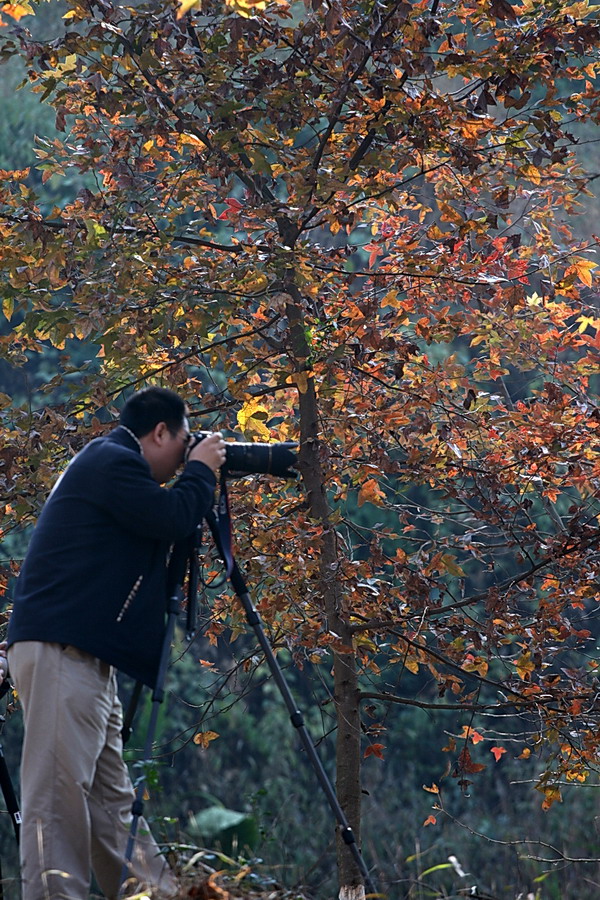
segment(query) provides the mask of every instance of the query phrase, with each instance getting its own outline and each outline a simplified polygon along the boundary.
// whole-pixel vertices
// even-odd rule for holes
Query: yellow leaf
[[[545,798],[542,803],[542,807],[546,812],[552,806],[554,802],[562,802],[562,796],[559,788],[553,786],[551,787],[542,788],[538,787],[537,789],[543,791]]]
[[[178,19],[182,18],[185,14],[199,2],[199,0],[179,0],[180,6],[177,15]]]
[[[258,271],[254,271],[245,276],[240,284],[240,288],[245,292],[258,293],[264,291],[268,285],[268,277],[263,273]]]
[[[369,650],[374,653],[377,651],[377,646],[372,639],[371,640],[368,636],[364,635],[356,635],[354,639],[355,646],[363,647]]]
[[[567,16],[571,16],[577,19],[583,19],[600,8],[598,5],[590,5],[588,0],[581,0],[567,6],[562,8],[562,15]]]
[[[521,172],[531,181],[535,184],[539,185],[541,182],[541,174],[538,168],[530,164],[531,165],[524,166]]]
[[[270,433],[264,422],[268,417],[268,409],[255,398],[251,398],[245,402],[237,414],[237,422],[241,430],[249,437],[257,437],[262,440],[270,441]]]
[[[538,306],[542,305],[542,299],[535,291],[532,295],[527,297],[526,300],[527,304],[531,306]]]
[[[2,302],[2,310],[4,315],[9,322],[14,312],[15,303],[14,298],[5,298]]]
[[[528,680],[531,672],[535,671],[535,665],[531,658],[531,653],[527,651],[513,663],[519,675],[522,680]]]
[[[481,335],[477,335],[471,340],[470,345],[472,347],[479,345],[479,344],[488,339],[488,336],[483,334],[479,334]]]
[[[581,316],[576,320],[579,324],[578,332],[582,333],[590,326],[597,329],[600,324],[600,320],[598,320],[594,317],[588,316]]]
[[[48,75],[54,78],[58,78],[76,69],[78,58],[76,54],[70,54],[65,57],[64,62],[56,65],[52,68],[48,70]]]
[[[187,133],[183,133],[178,136],[178,146],[187,145],[194,146],[203,149],[205,148],[205,143],[201,139],[196,136],[192,134]]]
[[[262,416],[262,418],[266,418],[267,414],[267,410],[265,406],[259,402],[256,398],[251,398],[245,402],[237,414],[237,423],[243,430],[248,420],[253,417]]]
[[[565,275],[574,274],[578,277],[580,281],[588,287],[592,287],[592,278],[591,271],[597,267],[597,263],[596,263],[584,258],[577,257],[573,260],[573,264],[566,269]]]
[[[267,6],[266,0],[226,0],[226,5],[228,6],[244,18],[248,18],[252,17],[254,10],[264,10]]]

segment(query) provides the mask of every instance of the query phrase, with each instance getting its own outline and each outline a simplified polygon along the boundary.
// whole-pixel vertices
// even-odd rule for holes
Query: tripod
[[[352,855],[370,893],[376,892],[367,867],[356,842],[355,836],[317,753],[315,746],[306,728],[303,717],[294,700],[278,661],[266,636],[261,618],[254,606],[244,579],[231,551],[231,524],[225,478],[223,476],[217,513],[212,511],[205,517],[232,588],[240,601],[248,622],[255,634],[271,672],[288,710],[292,724],[297,729],[301,742],[337,822],[342,840]],[[195,539],[193,538],[183,548],[177,545],[170,562],[170,580],[167,628],[157,683],[152,699],[152,711],[144,750],[145,760],[150,760],[159,707],[164,695],[164,683],[170,645],[173,635],[177,611],[183,594],[182,585],[187,567],[189,567],[188,617],[187,624],[188,636],[195,632],[196,600],[198,578]],[[131,858],[137,823],[143,811],[142,799],[144,787],[142,778],[132,808],[133,818],[123,873],[123,881],[127,873],[127,865]]]
[[[20,836],[21,815],[19,805],[9,773],[4,754],[2,744],[0,744],[0,785],[6,806],[7,811],[10,816],[17,844],[19,846]],[[7,694],[11,686],[7,677],[0,686],[0,699]],[[3,878],[2,867],[0,858],[0,900],[4,897]]]

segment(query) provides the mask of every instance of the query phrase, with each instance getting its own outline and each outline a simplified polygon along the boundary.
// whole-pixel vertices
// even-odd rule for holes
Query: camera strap
[[[233,568],[234,563],[232,547],[232,526],[226,476],[222,473],[220,477],[220,493],[216,508],[216,512],[215,519],[217,528],[215,537],[218,550],[224,563],[226,572],[226,577],[230,578]]]

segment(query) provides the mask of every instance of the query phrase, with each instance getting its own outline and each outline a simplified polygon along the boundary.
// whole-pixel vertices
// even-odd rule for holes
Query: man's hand
[[[220,432],[214,432],[196,444],[190,451],[188,455],[188,461],[199,461],[205,464],[216,474],[225,461],[226,457],[226,444]]]
[[[7,676],[8,671],[7,650],[7,642],[0,642],[0,683],[4,681]]]

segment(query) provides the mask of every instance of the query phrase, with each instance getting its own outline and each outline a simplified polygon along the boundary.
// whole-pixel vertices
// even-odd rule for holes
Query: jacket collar
[[[139,440],[128,428],[120,425],[108,435],[108,440],[109,440],[134,451],[143,456],[143,451],[142,446]]]

